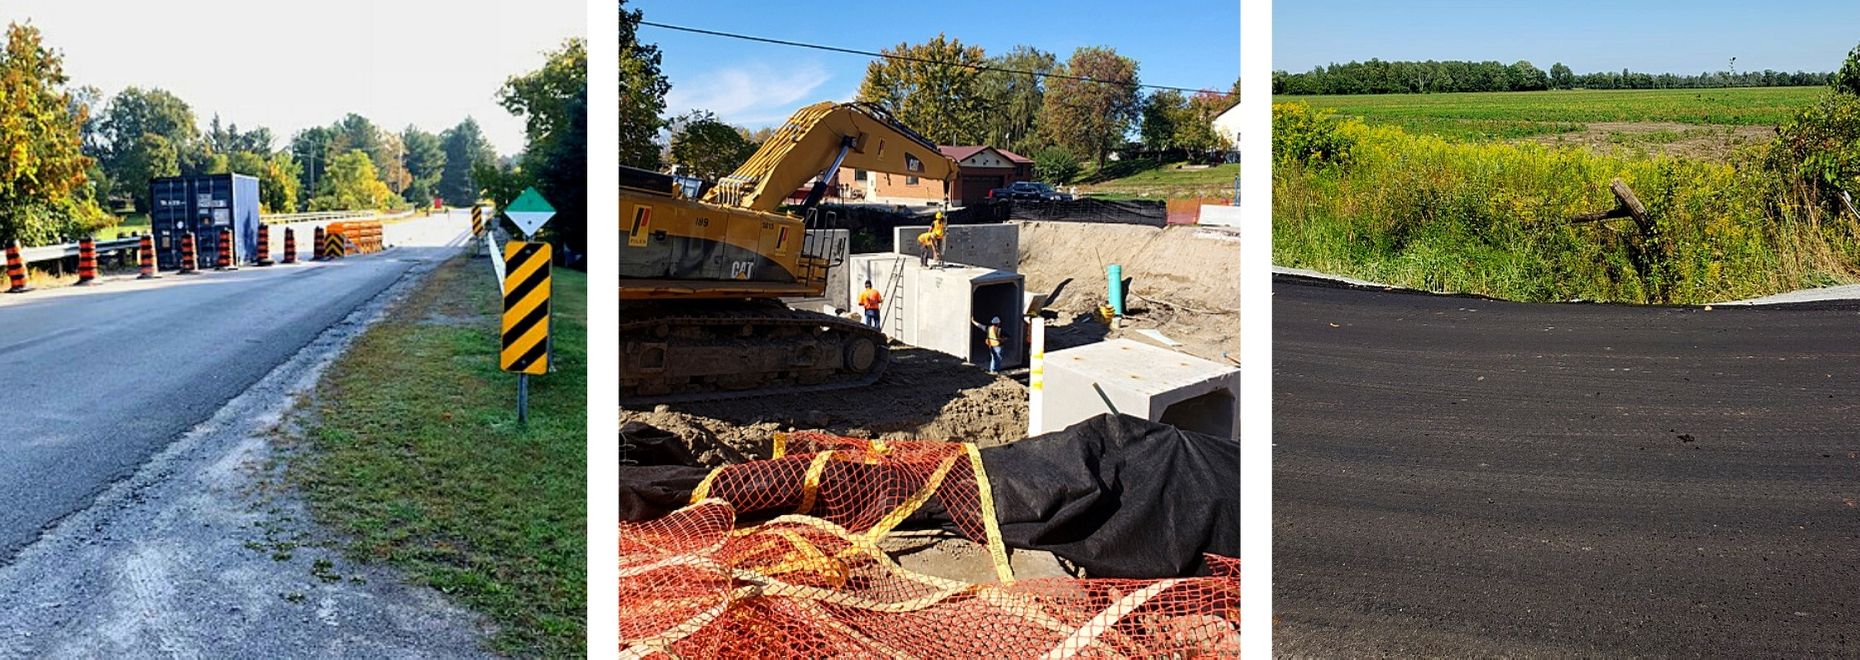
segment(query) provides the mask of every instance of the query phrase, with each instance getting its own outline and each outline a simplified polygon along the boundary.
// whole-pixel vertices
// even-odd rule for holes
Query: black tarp
[[[1239,444],[1233,440],[1189,432],[1138,418],[1106,414],[1060,431],[981,451],[1003,540],[1007,547],[1048,551],[1077,564],[1096,577],[1158,578],[1208,574],[1203,553],[1239,556]],[[620,466],[620,508],[622,521],[651,520],[682,506],[707,472],[671,435],[637,423],[622,429],[633,445],[627,454],[639,464]],[[905,524],[956,529],[934,498]]]

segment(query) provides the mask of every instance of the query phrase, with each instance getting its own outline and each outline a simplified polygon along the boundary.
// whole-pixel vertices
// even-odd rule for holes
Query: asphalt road
[[[1273,647],[1283,655],[1575,655],[1852,656],[1860,653],[1860,311],[1852,301],[1776,307],[1659,308],[1580,304],[1545,305],[1345,288],[1278,276],[1274,282]]]
[[[384,234],[393,251],[324,263],[305,263],[183,276],[167,272],[154,282],[113,277],[98,287],[46,290],[0,297],[0,503],[0,567],[53,523],[87,506],[108,485],[127,476],[186,431],[199,424],[334,323],[396,281],[415,264],[412,255],[462,241],[469,219],[463,212],[389,225]],[[298,244],[307,259],[310,241]]]

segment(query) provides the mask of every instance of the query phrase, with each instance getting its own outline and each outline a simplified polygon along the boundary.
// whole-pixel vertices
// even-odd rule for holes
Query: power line
[[[639,24],[658,28],[765,43],[918,63],[950,65],[951,62],[832,46],[696,28],[639,20]],[[983,64],[960,65],[977,70],[1030,75],[1047,78],[1059,78],[1094,83],[1120,85],[1130,84],[1137,87],[1184,92],[1192,94],[1206,92],[1223,96],[1231,96],[1231,92],[1139,83],[1131,83],[1087,77],[1009,68]]]

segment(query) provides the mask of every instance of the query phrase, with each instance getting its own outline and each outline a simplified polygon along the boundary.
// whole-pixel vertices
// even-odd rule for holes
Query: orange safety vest
[[[869,288],[860,294],[859,302],[863,308],[874,310],[879,309],[882,304],[882,295],[875,289]]]
[[[986,342],[989,347],[998,347],[1002,345],[999,333],[999,327],[995,325],[990,325],[987,330],[987,337]]]

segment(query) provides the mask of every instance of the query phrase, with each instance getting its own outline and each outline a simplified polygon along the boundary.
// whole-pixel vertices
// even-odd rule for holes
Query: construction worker
[[[942,264],[943,255],[942,251],[946,233],[946,223],[942,211],[937,211],[931,230],[920,234],[917,239],[920,245],[920,266],[929,267],[932,259]]]
[[[1001,319],[993,316],[988,326],[984,328],[980,323],[973,320],[971,322],[973,326],[986,332],[986,343],[990,351],[989,374],[997,373],[1003,360],[1003,355],[1001,331]]]
[[[883,301],[883,296],[874,287],[870,280],[865,280],[865,290],[859,295],[858,303],[864,308],[864,321],[866,325],[878,329],[881,325],[880,311]]]

